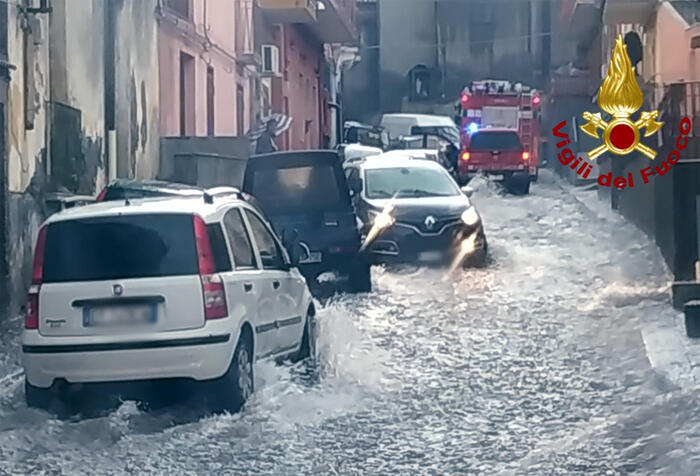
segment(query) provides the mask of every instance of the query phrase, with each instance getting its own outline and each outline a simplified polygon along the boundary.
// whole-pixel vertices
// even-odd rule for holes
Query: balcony
[[[273,23],[287,24],[288,23],[315,23],[317,19],[316,0],[258,0],[259,5],[268,20]]]
[[[357,41],[356,11],[355,0],[318,0],[318,21],[312,27],[319,38],[323,41],[329,43],[353,43]]]
[[[606,0],[603,12],[603,22],[606,24],[633,24],[642,25],[646,24],[657,3],[657,0]]]
[[[585,40],[600,27],[601,23],[600,19],[601,15],[602,0],[565,0],[562,4],[560,15],[560,26],[569,38],[580,40]]]

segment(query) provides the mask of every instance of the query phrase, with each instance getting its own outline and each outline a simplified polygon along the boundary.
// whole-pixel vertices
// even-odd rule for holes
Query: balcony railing
[[[654,10],[657,0],[606,0],[603,10],[603,22],[607,24],[636,24],[641,25],[645,24]]]
[[[324,42],[335,43],[352,43],[356,41],[357,37],[356,14],[356,4],[355,0],[320,0],[318,12],[318,22],[314,27],[318,35]]]
[[[561,5],[560,16],[559,20],[561,28],[571,38],[578,39],[582,39],[586,38],[600,26],[600,10],[602,7],[602,0],[564,0]]]
[[[268,20],[274,23],[314,23],[317,19],[317,15],[316,0],[258,0],[258,4],[265,13]]]

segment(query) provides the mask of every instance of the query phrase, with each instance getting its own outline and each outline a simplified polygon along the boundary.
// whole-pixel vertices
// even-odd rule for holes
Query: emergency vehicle
[[[458,112],[458,122],[461,126],[461,144],[463,151],[469,139],[469,135],[483,128],[490,127],[516,130],[527,154],[527,167],[532,181],[536,180],[538,173],[540,145],[539,110],[541,99],[539,92],[521,84],[498,80],[484,80],[473,82],[462,91],[459,103],[456,108]]]

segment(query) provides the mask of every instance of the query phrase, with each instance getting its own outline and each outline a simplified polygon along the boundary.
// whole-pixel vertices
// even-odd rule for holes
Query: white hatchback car
[[[60,402],[67,388],[98,382],[141,383],[177,379],[204,382],[193,386],[205,392],[208,404],[216,410],[237,410],[253,391],[254,364],[258,359],[289,357],[303,359],[315,353],[315,307],[305,281],[260,211],[237,195],[221,198],[206,195],[194,198],[144,199],[106,202],[63,211],[50,217],[40,228],[35,251],[32,285],[29,293],[22,347],[27,405],[51,410],[53,402]]]

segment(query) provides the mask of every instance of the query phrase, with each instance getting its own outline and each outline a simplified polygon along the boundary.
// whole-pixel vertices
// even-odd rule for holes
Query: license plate
[[[504,179],[504,175],[500,174],[496,175],[490,175],[490,178],[493,180],[502,180]]]
[[[425,252],[421,252],[418,257],[419,261],[430,262],[437,261],[441,259],[442,257],[442,253],[438,251],[429,251]]]
[[[149,324],[154,322],[156,317],[155,306],[148,304],[143,305],[117,306],[109,306],[90,308],[85,311],[84,316],[84,325],[92,327],[114,327],[135,326]]]
[[[322,260],[322,256],[321,252],[310,252],[307,257],[301,259],[299,263],[320,263]]]

